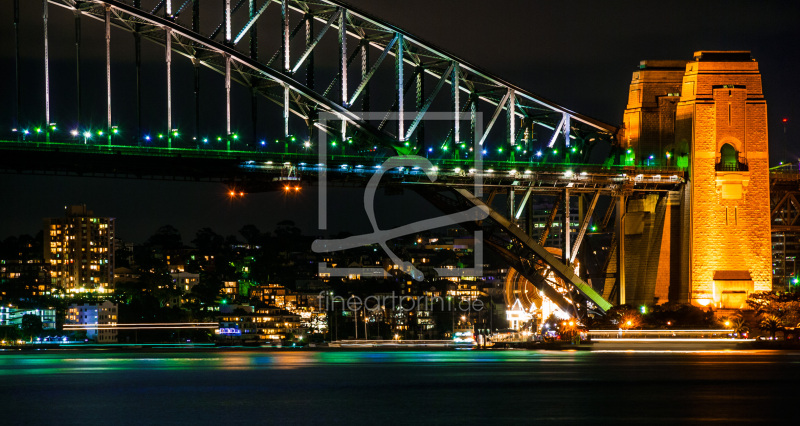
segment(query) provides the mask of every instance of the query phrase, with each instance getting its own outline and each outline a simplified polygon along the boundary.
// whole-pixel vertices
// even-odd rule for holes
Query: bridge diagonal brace
[[[291,71],[292,74],[296,73],[320,41],[327,31],[333,24],[333,23],[339,19],[339,15],[343,12],[341,10],[337,10],[326,22],[324,26],[316,36],[300,57]]]
[[[582,240],[584,237],[589,224],[592,218],[592,214],[597,203],[600,195],[600,191],[597,191],[592,199],[588,208],[584,216],[584,218],[571,250],[569,262],[570,266],[573,263],[581,246]]]
[[[436,96],[448,79],[448,78],[454,71],[455,63],[453,63],[442,75],[433,91],[430,94],[420,109],[409,127],[405,136],[405,140],[408,140],[416,129],[425,114],[434,100]]]
[[[514,215],[514,219],[517,220],[520,218],[523,212],[531,193],[533,189],[533,184],[532,182],[530,186],[529,186],[523,199],[519,205],[519,207]]]
[[[508,89],[506,93],[498,104],[492,116],[490,121],[485,129],[481,138],[478,145],[482,146],[492,128],[497,120],[503,109],[507,107],[508,100],[513,93],[513,89]]]
[[[256,22],[263,13],[272,2],[271,0],[268,0],[257,12],[245,25],[233,41],[233,46],[237,45],[248,31]]]
[[[519,228],[515,226],[500,214],[489,207],[488,210],[489,216],[503,228],[507,232],[520,242],[524,246],[530,250],[552,269],[555,274],[576,288],[578,292],[591,301],[604,313],[613,306],[601,296],[590,286],[579,277],[575,273],[572,267],[563,263],[532,238],[527,235]],[[487,207],[482,201],[471,194],[468,190],[464,189],[455,188],[453,189],[472,204],[478,206]]]
[[[383,61],[388,55],[395,44],[398,40],[398,36],[396,34],[392,39],[386,46],[381,54],[357,87],[348,102],[348,105],[353,105]]]
[[[601,228],[605,231],[607,231],[608,226],[615,210],[616,203],[617,201],[617,197],[611,197],[610,203],[608,208],[604,216],[602,221]]]
[[[561,132],[564,127],[567,120],[567,114],[563,114],[561,120],[554,130],[551,139],[548,144],[548,148],[552,148],[554,145],[558,136]],[[569,144],[567,141],[567,146],[569,146]]]

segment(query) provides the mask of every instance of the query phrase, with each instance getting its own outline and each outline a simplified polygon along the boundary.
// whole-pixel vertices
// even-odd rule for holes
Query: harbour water
[[[0,424],[349,424],[564,424],[776,423],[795,407],[797,380],[800,375],[800,352],[757,351],[476,351],[417,351],[177,350],[84,351],[62,350],[0,352]]]

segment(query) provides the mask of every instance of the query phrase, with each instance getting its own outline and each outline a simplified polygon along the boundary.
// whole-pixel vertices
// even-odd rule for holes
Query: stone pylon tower
[[[772,272],[767,117],[766,103],[763,94],[758,63],[750,57],[750,52],[730,52],[702,51],[695,53],[693,61],[687,63],[676,113],[675,136],[677,145],[688,144],[690,151],[689,183],[691,193],[690,218],[690,297],[692,303],[704,306],[711,305],[720,308],[742,308],[748,294],[754,291],[767,291],[772,289]]]
[[[625,252],[626,294],[628,303],[690,302],[697,305],[721,308],[741,308],[750,292],[771,289],[772,272],[766,103],[763,96],[758,64],[744,51],[696,51],[692,61],[642,61],[631,82],[621,141],[626,153],[624,160],[628,166],[659,168],[665,170],[675,166],[686,171],[687,185],[680,191],[651,199],[631,199],[626,202]]]

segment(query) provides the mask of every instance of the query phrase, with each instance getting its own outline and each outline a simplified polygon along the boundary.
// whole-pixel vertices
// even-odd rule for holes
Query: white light
[[[495,171],[492,169],[487,169],[486,172],[488,173],[492,173]]]
[[[525,170],[524,174],[531,174],[532,172],[533,171],[527,170]]]
[[[475,167],[470,169],[467,171],[471,174],[474,174],[476,171]]]
[[[454,170],[455,173],[459,173],[461,172],[461,168],[457,167]]]
[[[77,137],[79,135],[79,131],[77,130],[73,130],[70,132],[73,137]]]
[[[514,175],[518,172],[514,169],[513,169],[509,171],[509,175]]]
[[[564,174],[564,177],[568,178],[572,177],[573,173],[571,170],[567,170]]]

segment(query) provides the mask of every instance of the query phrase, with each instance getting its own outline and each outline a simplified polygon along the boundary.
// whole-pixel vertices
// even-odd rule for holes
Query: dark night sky
[[[764,92],[768,103],[771,151],[774,164],[782,154],[785,140],[780,120],[784,116],[796,121],[795,106],[800,90],[798,79],[800,40],[797,27],[800,2],[741,1],[709,2],[685,1],[655,2],[540,1],[414,0],[395,1],[349,0],[354,6],[396,25],[511,82],[574,110],[614,124],[621,123],[631,73],[642,59],[690,59],[695,50],[751,50],[762,71]],[[299,197],[288,199],[279,194],[252,194],[240,201],[229,202],[222,185],[129,180],[0,175],[0,237],[38,231],[43,217],[61,215],[65,204],[85,203],[98,214],[118,218],[118,235],[127,240],[141,242],[161,224],[171,223],[180,229],[188,242],[197,228],[209,226],[221,233],[232,233],[250,222],[265,230],[274,229],[276,222],[290,217],[308,233],[316,232],[316,194],[312,188]],[[11,0],[0,3],[0,91],[5,99],[0,105],[0,115],[11,126],[14,79],[11,22]],[[397,208],[385,209],[381,222],[396,225],[406,223],[409,213],[417,218],[437,213],[407,195],[381,199]],[[38,94],[35,62],[40,59],[41,38],[37,28],[24,28],[27,72],[32,86],[25,95]],[[63,39],[54,66],[58,70],[61,55],[66,67],[71,67],[71,20],[51,28],[51,38]],[[350,207],[345,215],[333,218],[333,230],[367,231],[366,218],[359,207]],[[102,71],[102,41],[94,39],[94,47],[87,47],[84,56],[87,68],[96,61]],[[335,193],[343,203],[361,205],[359,191],[340,190]],[[789,127],[790,153],[800,153]],[[53,85],[72,83],[71,75],[66,83],[56,70]],[[36,18],[40,13],[37,5],[22,16]],[[115,53],[120,61],[132,60]]]

